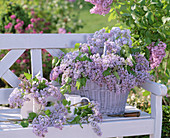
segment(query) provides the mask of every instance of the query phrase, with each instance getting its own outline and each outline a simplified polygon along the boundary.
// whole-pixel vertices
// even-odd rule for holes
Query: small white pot
[[[26,118],[28,118],[29,113],[32,112],[33,112],[33,98],[31,97],[31,93],[28,97],[29,97],[30,101],[28,101],[24,102],[23,106],[21,108],[21,119]]]

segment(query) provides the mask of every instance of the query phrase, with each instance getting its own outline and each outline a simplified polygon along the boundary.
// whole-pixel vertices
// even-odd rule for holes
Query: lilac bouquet
[[[45,137],[45,135],[48,131],[48,127],[52,126],[61,130],[62,130],[64,124],[72,124],[79,123],[82,128],[82,123],[89,123],[92,127],[92,128],[97,135],[101,135],[102,133],[97,123],[102,121],[102,117],[99,111],[99,108],[97,103],[92,101],[91,103],[79,107],[75,107],[76,111],[74,113],[75,117],[71,120],[69,119],[67,115],[72,111],[70,111],[71,103],[71,102],[64,99],[63,100],[61,99],[62,95],[57,87],[53,86],[51,82],[47,82],[49,81],[37,75],[33,78],[32,78],[31,74],[25,73],[24,72],[24,77],[22,74],[20,78],[21,81],[19,85],[19,88],[15,89],[11,94],[9,98],[10,107],[12,108],[21,107],[23,106],[24,102],[29,101],[33,99],[41,106],[40,110],[37,112],[30,112],[28,118],[24,118],[24,120],[19,124],[24,127],[28,127],[30,122],[32,124],[33,130],[33,134],[34,132],[37,136],[44,137]],[[55,97],[55,102],[53,106],[44,108],[41,108],[47,106],[48,97],[50,97],[51,95],[54,99]],[[28,96],[31,95],[32,97]]]
[[[19,88],[12,92],[9,98],[9,103],[11,108],[20,107],[24,105],[22,104],[26,101],[30,101],[29,95],[31,94],[32,98],[34,98],[37,103],[42,105],[45,106],[47,105],[47,99],[49,96],[56,97],[54,98],[58,101],[60,100],[62,95],[58,89],[58,88],[53,86],[51,82],[49,82],[44,78],[43,78],[38,75],[34,78],[32,80],[31,76],[32,78],[31,74],[25,73],[24,72],[25,78],[22,74],[20,78],[21,82],[19,85]]]
[[[79,90],[81,87],[86,86],[86,81],[89,80],[95,83],[102,87],[105,83],[110,91],[111,91],[117,87],[121,88],[116,90],[127,90],[129,91],[136,86],[139,86],[147,80],[152,78],[149,73],[151,69],[148,61],[142,53],[136,52],[132,52],[135,50],[132,46],[132,42],[129,30],[122,30],[119,28],[111,28],[110,33],[106,33],[104,28],[101,30],[94,33],[93,37],[89,37],[87,40],[87,43],[80,44],[79,51],[70,52],[63,56],[55,59],[55,66],[51,72],[50,77],[51,80],[56,80],[60,82],[62,86],[61,88],[61,92],[64,93],[68,91],[71,92],[77,88]],[[103,55],[101,49],[105,48]]]
[[[147,60],[146,55],[141,52],[136,46],[132,46],[132,42],[130,32],[129,30],[122,30],[117,27],[113,27],[108,34],[104,29],[95,32],[93,36],[88,38],[86,43],[80,43],[78,51],[70,52],[65,54],[58,58],[56,57],[53,62],[55,67],[52,70],[50,76],[50,80],[54,81],[58,81],[61,85],[61,93],[65,93],[70,92],[87,97],[92,100],[99,102],[100,106],[100,112],[106,114],[123,114],[125,110],[125,106],[128,94],[130,90],[136,86],[140,87],[144,83],[148,80],[152,80],[153,76],[149,74],[153,65],[149,63],[149,60]],[[165,46],[160,42],[159,47],[163,48],[160,50],[155,50],[152,46],[148,47],[150,49],[152,57],[150,58],[150,62],[153,60],[157,60],[155,53],[158,53],[164,56],[164,51],[162,54],[162,49],[164,50]]]

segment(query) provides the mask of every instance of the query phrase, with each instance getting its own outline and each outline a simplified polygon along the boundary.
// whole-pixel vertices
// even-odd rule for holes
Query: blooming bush
[[[30,122],[32,123],[33,131],[36,135],[41,137],[45,137],[45,133],[49,132],[48,131],[48,126],[52,126],[61,130],[62,130],[64,124],[72,124],[79,123],[82,128],[82,123],[89,123],[92,127],[92,128],[97,135],[101,135],[102,133],[97,123],[102,121],[102,117],[99,111],[99,108],[97,103],[93,101],[89,104],[78,107],[75,107],[75,109],[74,113],[75,117],[71,120],[67,116],[70,112],[71,114],[70,107],[73,106],[70,101],[65,100],[61,100],[62,95],[57,87],[53,86],[51,82],[48,82],[45,78],[41,78],[38,74],[32,79],[31,75],[27,73],[24,73],[24,77],[22,74],[20,79],[21,83],[19,84],[19,88],[14,90],[11,94],[9,98],[10,107],[14,108],[18,107],[22,107],[25,101],[30,101],[31,99],[29,98],[33,98],[41,107],[40,110],[36,113],[33,112],[29,113],[29,114],[28,118],[23,120],[20,124],[24,127],[28,127]],[[56,99],[53,107],[49,109],[43,109],[42,106],[47,106],[47,101],[49,96],[51,96]]]
[[[74,1],[66,1],[58,0],[56,1],[52,1],[41,3],[33,2],[35,1],[26,2],[22,5],[18,5],[20,4],[6,2],[7,11],[6,9],[4,13],[2,13],[2,17],[0,21],[0,33],[51,33],[49,32],[56,33],[69,33],[73,32],[83,26],[82,25],[81,20],[79,20],[79,16],[72,12],[75,6]],[[26,51],[15,63],[11,68],[11,69],[16,75],[20,75],[22,73],[27,72],[27,70],[30,70],[30,55],[28,50],[26,50]],[[51,62],[52,58],[50,54],[48,54],[46,50],[42,50],[44,74],[45,78],[48,78],[48,76],[50,72],[51,66]],[[0,50],[0,59],[4,57],[4,56],[8,51],[4,50]],[[35,8],[40,5],[40,8]],[[76,3],[80,5],[82,3]]]

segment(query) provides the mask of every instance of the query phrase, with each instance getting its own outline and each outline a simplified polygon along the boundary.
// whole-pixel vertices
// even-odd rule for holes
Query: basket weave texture
[[[103,114],[115,115],[119,115],[124,114],[126,104],[127,100],[127,98],[129,93],[128,89],[127,91],[121,91],[119,92],[115,89],[111,91],[107,88],[106,84],[105,84],[101,87],[94,83],[95,82],[87,81],[86,87],[83,88],[79,90],[73,91],[70,93],[80,95],[89,98],[91,100],[97,101],[99,103],[100,107],[100,112]]]

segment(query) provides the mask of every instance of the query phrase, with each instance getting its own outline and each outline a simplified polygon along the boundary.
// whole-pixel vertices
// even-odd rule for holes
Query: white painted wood
[[[132,120],[133,121],[126,121],[104,122],[101,124],[99,124],[103,133],[104,134],[100,137],[102,138],[111,137],[115,137],[118,135],[122,135],[126,136],[131,135],[129,136],[139,135],[143,135],[151,133],[153,133],[153,128],[152,126],[154,122],[153,118],[148,120],[144,119],[145,120],[140,120],[136,121]],[[48,128],[49,131],[47,135],[46,134],[46,138],[57,138],[55,137],[64,138],[99,138],[93,131],[91,128],[91,126],[86,124],[83,124],[83,130],[77,123],[76,125],[68,126],[70,125],[65,125],[62,131],[52,127]],[[0,137],[5,136],[7,136],[4,138],[12,138],[10,137],[17,138],[22,138],[24,135],[24,138],[34,138],[36,137],[34,133],[32,132],[32,128],[30,127],[26,129],[18,128],[4,129],[3,128],[3,133],[0,133]],[[134,124],[135,122],[135,126]]]
[[[63,54],[65,53],[59,49],[45,49],[54,57],[59,57]]]
[[[42,56],[41,49],[31,49],[31,64],[32,78],[34,78],[36,74],[37,75],[39,72],[40,74],[40,76],[43,77],[42,64]],[[30,101],[30,105],[29,110],[30,112],[32,107],[32,112],[36,112],[37,113],[41,106],[35,101],[35,99],[32,100],[34,101]],[[31,103],[32,102],[34,103]]]
[[[8,104],[8,100],[9,96],[14,89],[15,88],[4,88],[0,89],[0,104]]]
[[[10,51],[9,51],[5,57],[1,60],[0,65],[0,77],[2,77],[2,76],[14,63],[23,53],[25,50],[12,50]]]
[[[132,118],[134,117],[107,117],[110,119],[105,118],[103,119],[103,123],[99,124],[103,133],[104,134],[100,137],[102,138],[107,137],[114,137],[124,135],[124,136],[133,135],[139,135],[150,134],[154,132],[154,121],[153,119],[149,117],[144,119],[142,117],[143,115],[137,119]],[[71,125],[65,125],[62,131],[52,127],[48,127],[49,131],[46,137],[47,138],[52,138],[56,137],[65,138],[92,138],[98,138],[94,132],[92,130],[90,125],[83,124],[83,128],[82,130],[78,124],[70,126]],[[25,135],[25,138],[32,138],[37,137],[32,132],[32,128],[30,127],[26,129],[21,128],[21,127],[15,124],[7,123],[0,123],[1,128],[0,128],[3,133],[0,132],[0,137],[2,136],[1,134],[5,134],[3,135],[7,137],[5,138],[9,138],[13,135],[14,138],[20,138],[20,136],[22,136],[21,138]],[[6,109],[4,110],[0,110],[0,120],[4,120],[4,121],[8,119],[19,119],[20,117],[20,109]],[[134,109],[135,111],[134,107],[127,106],[126,109]],[[22,135],[19,134],[21,133]]]
[[[148,81],[142,85],[143,88],[147,90],[156,95],[161,96],[165,96],[167,93],[167,87],[165,85],[150,81]]]
[[[40,73],[40,76],[43,76],[42,65],[42,60],[41,49],[31,49],[31,65],[32,77],[33,77],[39,73]]]
[[[153,138],[161,138],[162,122],[162,96],[155,96],[153,93],[151,96],[151,117],[154,118],[155,122],[154,120],[154,134],[151,134],[150,137]]]
[[[9,83],[7,84],[9,84],[13,87],[18,87],[18,86],[20,82],[20,81],[16,75],[11,71],[8,69],[6,73],[2,76],[3,79]]]
[[[0,49],[23,49],[21,48],[27,49],[38,48],[42,49],[51,48],[74,48],[75,43],[82,43],[87,41],[87,37],[93,34],[0,34]]]

